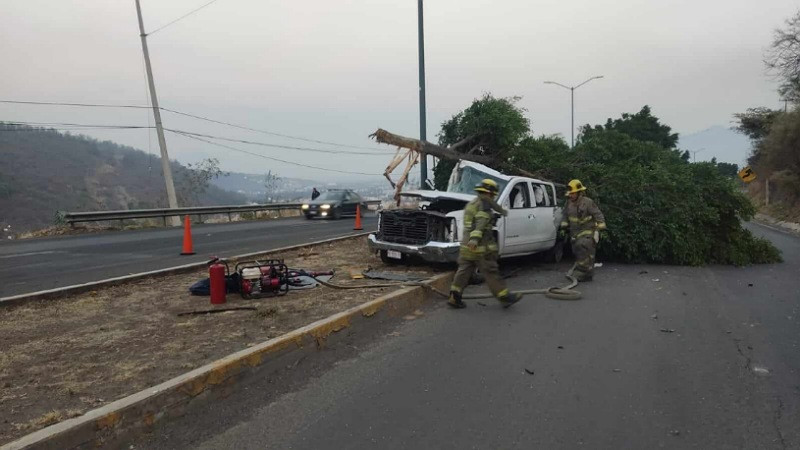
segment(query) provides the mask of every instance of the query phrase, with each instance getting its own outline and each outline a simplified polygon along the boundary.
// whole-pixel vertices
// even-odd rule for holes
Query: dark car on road
[[[351,190],[344,189],[342,190],[329,190],[323,193],[316,199],[302,205],[302,212],[308,220],[316,217],[338,219],[344,216],[355,216],[357,208],[360,204],[362,215],[366,210],[367,206],[363,199],[357,194]]]

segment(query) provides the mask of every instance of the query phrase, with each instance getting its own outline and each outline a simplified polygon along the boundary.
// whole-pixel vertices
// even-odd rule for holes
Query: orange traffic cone
[[[194,255],[195,253],[193,250],[191,231],[191,224],[189,215],[185,215],[184,222],[184,226],[183,249],[180,255]]]
[[[363,228],[361,222],[361,218],[360,205],[361,204],[357,205],[356,216],[355,221],[354,230],[363,230]]]

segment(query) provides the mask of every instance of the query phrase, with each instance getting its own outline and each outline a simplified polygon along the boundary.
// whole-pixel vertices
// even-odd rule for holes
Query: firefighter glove
[[[595,243],[598,243],[600,239],[600,232],[596,230],[593,234],[593,238]]]
[[[478,240],[476,239],[470,239],[467,244],[467,247],[473,252],[477,250],[478,244]]]

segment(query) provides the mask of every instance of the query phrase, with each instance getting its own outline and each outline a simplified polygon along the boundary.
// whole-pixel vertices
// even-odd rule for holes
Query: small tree
[[[477,99],[467,108],[442,124],[442,128],[438,136],[440,146],[446,147],[461,143],[460,153],[489,156],[501,161],[506,158],[530,132],[529,121],[524,115],[526,109],[516,106],[521,97],[496,98],[488,93]],[[436,188],[442,190],[446,189],[450,174],[456,161],[440,160],[434,171],[434,180]]]
[[[219,160],[216,158],[208,158],[196,163],[191,163],[187,164],[185,170],[180,171],[178,186],[179,203],[186,205],[197,205],[200,201],[200,196],[207,191],[211,180],[222,176],[226,176],[229,174],[222,171],[219,166]]]
[[[278,188],[281,179],[276,173],[272,173],[270,169],[265,175],[264,179],[265,199],[265,203],[271,203],[275,201],[275,194]]]
[[[796,104],[800,99],[800,11],[785,22],[785,28],[779,28],[775,30],[773,40],[770,47],[765,56],[765,63],[769,71],[780,80],[779,93],[786,99]]]
[[[733,178],[737,177],[738,172],[739,168],[737,164],[723,162],[719,162],[717,165],[717,169],[720,174],[721,175],[728,178]]]
[[[637,140],[645,142],[652,142],[666,149],[675,149],[679,138],[677,133],[671,133],[671,127],[660,123],[659,119],[652,115],[650,107],[646,105],[637,113],[635,114],[624,113],[621,118],[613,120],[609,118],[604,126],[598,125],[594,127],[587,125],[581,128],[581,139],[586,140],[591,139],[594,134],[604,131],[617,131],[627,135]]]

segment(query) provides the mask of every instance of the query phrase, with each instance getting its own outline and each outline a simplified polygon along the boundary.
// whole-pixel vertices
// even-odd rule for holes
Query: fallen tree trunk
[[[471,138],[466,139],[449,147],[443,147],[429,142],[394,134],[382,129],[379,129],[369,136],[377,141],[375,142],[386,144],[419,152],[426,155],[430,155],[445,160],[450,160],[454,161],[465,160],[500,168],[507,173],[529,177],[536,178],[536,174],[520,169],[502,161],[498,161],[495,157],[484,155],[477,155],[470,153],[461,153],[456,150],[464,146],[472,140]]]

